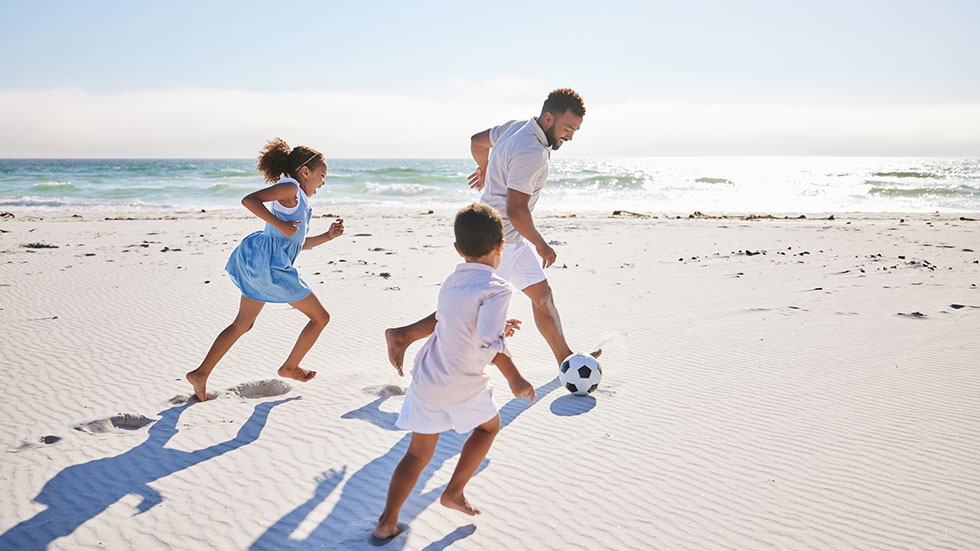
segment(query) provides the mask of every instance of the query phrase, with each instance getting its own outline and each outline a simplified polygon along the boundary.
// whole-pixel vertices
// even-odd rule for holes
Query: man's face
[[[550,113],[546,113],[546,118],[551,118],[552,122],[550,128],[544,129],[548,144],[553,150],[558,150],[564,142],[571,141],[574,134],[580,127],[583,121],[583,117],[576,115],[573,111],[569,110],[559,115],[554,115]]]

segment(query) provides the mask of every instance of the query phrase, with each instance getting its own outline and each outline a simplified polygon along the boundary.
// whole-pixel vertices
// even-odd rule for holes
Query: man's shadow
[[[16,525],[0,536],[0,550],[43,550],[55,539],[71,534],[82,524],[98,515],[125,495],[135,494],[143,497],[135,514],[143,513],[162,502],[163,497],[148,484],[156,480],[232,451],[257,440],[273,407],[299,397],[259,403],[233,439],[192,452],[187,452],[165,448],[166,443],[178,432],[176,426],[180,416],[192,402],[164,410],[159,414],[161,418],[149,427],[147,440],[138,446],[117,456],[99,459],[67,467],[47,482],[34,501],[46,505],[47,509]]]
[[[312,530],[306,538],[301,540],[290,537],[303,520],[340,485],[346,473],[346,466],[339,470],[333,469],[318,478],[319,483],[312,497],[272,525],[249,547],[253,551],[272,551],[345,548],[358,549],[382,546],[386,549],[399,550],[405,547],[406,537],[400,536],[386,542],[371,540],[371,531],[385,504],[389,481],[395,467],[404,455],[411,438],[411,433],[407,433],[383,455],[371,461],[351,476],[343,486],[339,500],[324,520]],[[421,491],[435,473],[450,459],[458,455],[469,434],[458,434],[453,430],[441,434],[432,459],[420,476],[417,484],[400,512],[399,523],[409,525],[424,510],[438,500],[445,488],[445,484],[425,492]],[[558,378],[536,388],[537,400],[532,404],[525,398],[515,398],[506,403],[500,410],[502,428],[510,424],[523,412],[537,404],[549,393],[559,387]],[[379,406],[387,398],[383,397],[341,417],[362,419],[387,430],[397,430],[393,424],[397,414],[380,411]],[[468,536],[476,530],[475,525],[470,524],[458,528],[438,541],[426,546],[425,551],[439,551]],[[490,461],[486,458],[474,476],[480,473]]]

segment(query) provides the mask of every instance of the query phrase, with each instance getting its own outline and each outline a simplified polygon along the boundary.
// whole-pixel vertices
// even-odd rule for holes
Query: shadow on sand
[[[47,482],[34,501],[46,505],[47,509],[16,525],[0,536],[0,550],[44,550],[53,540],[70,534],[83,523],[95,517],[124,496],[131,494],[142,496],[143,500],[137,508],[137,514],[143,513],[162,502],[162,496],[148,485],[152,482],[239,448],[257,440],[273,407],[299,397],[259,403],[233,439],[192,452],[179,451],[165,448],[166,443],[178,432],[176,428],[179,417],[192,402],[164,410],[159,414],[161,418],[149,427],[147,440],[131,450],[113,457],[99,459],[67,467]]]
[[[319,484],[311,498],[276,522],[249,547],[253,551],[328,549],[372,549],[378,547],[389,550],[400,550],[406,548],[407,532],[386,541],[375,540],[371,535],[377,519],[384,507],[389,480],[395,467],[404,455],[412,435],[407,432],[388,452],[364,466],[350,477],[343,486],[339,500],[324,520],[303,539],[294,539],[289,536],[310,513],[318,505],[329,496],[344,479],[346,468],[330,471],[318,479]],[[463,435],[449,430],[441,435],[432,459],[421,475],[415,488],[401,510],[399,524],[408,525],[423,511],[438,500],[446,485],[422,492],[429,480],[449,460],[458,455],[469,433]],[[537,399],[533,405],[523,398],[510,400],[500,410],[502,428],[507,426],[526,410],[540,403],[545,396],[559,387],[558,378],[536,388]],[[388,397],[382,397],[341,417],[347,419],[361,419],[387,430],[397,430],[393,424],[397,414],[380,411],[379,407]],[[476,532],[474,523],[457,528],[439,540],[428,545],[423,551],[441,551]],[[476,474],[478,475],[490,461],[486,459]]]

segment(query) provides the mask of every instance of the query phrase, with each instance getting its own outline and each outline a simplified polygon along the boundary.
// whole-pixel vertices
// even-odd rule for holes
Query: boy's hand
[[[519,375],[508,382],[513,395],[517,398],[522,398],[527,397],[532,404],[536,396],[534,388],[530,383],[521,376]]]
[[[520,331],[521,320],[515,319],[510,319],[506,321],[504,333],[504,337],[512,337],[518,329]]]
[[[291,237],[296,234],[298,230],[298,226],[302,224],[302,221],[285,221],[281,220],[275,227],[286,237]]]
[[[342,218],[337,218],[331,225],[328,230],[327,233],[328,238],[331,239],[338,237],[344,233],[344,222]]]
[[[468,185],[473,189],[479,191],[483,189],[485,185],[484,173],[482,169],[478,167],[475,172],[471,174],[468,178]]]

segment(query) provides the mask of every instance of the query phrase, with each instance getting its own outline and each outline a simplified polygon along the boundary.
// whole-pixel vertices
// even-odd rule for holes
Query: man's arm
[[[529,206],[530,195],[508,188],[506,206],[506,215],[515,229],[524,237],[534,245],[539,255],[543,260],[543,268],[547,268],[556,261],[556,252],[545,240],[535,227]]]
[[[470,187],[477,190],[482,190],[485,184],[485,178],[490,150],[492,146],[490,139],[490,128],[471,136],[471,155],[478,166],[478,170],[469,176],[469,182]]]

